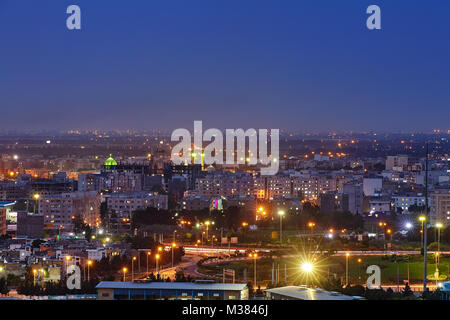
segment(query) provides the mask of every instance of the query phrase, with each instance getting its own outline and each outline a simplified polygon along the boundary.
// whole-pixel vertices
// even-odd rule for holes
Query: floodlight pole
[[[428,141],[426,144],[426,149],[425,170],[425,221],[425,225],[423,237],[424,241],[423,245],[424,247],[424,270],[423,287],[423,291],[425,292],[427,288],[427,237],[428,215],[428,151]]]

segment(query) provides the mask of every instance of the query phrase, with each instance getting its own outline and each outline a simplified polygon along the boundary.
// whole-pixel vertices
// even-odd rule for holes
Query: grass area
[[[397,267],[399,275],[399,283],[403,286],[403,280],[408,280],[408,264],[410,283],[421,283],[423,279],[423,256],[417,255],[410,256],[397,256],[397,263],[392,256],[353,256],[349,257],[349,282],[353,284],[361,283],[365,283],[367,276],[365,272],[369,265],[378,265],[381,269],[382,284],[397,284]],[[272,265],[274,264],[276,269],[279,268],[279,275],[280,281],[284,281],[285,271],[288,284],[302,279],[302,273],[300,269],[301,262],[300,258],[285,258],[273,259],[264,257],[257,260],[257,275],[258,283],[268,283],[272,278]],[[254,271],[254,260],[245,261],[231,262],[224,264],[200,267],[199,271],[206,274],[213,275],[221,275],[223,268],[235,270],[237,279],[243,280],[244,269],[247,269],[247,280],[252,282]],[[333,256],[322,259],[318,257],[317,262],[316,275],[320,277],[334,276],[334,273],[337,278],[345,279],[346,261],[345,256]],[[448,275],[450,268],[450,257],[442,256],[440,262],[440,274]],[[428,255],[427,273],[430,275],[434,273],[435,269],[435,264],[434,255]],[[362,262],[357,262],[359,257]]]

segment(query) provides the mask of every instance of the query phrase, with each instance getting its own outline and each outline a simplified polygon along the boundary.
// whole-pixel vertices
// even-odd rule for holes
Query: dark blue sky
[[[0,109],[3,116],[2,129],[109,129],[192,128],[194,120],[204,120],[204,128],[277,128],[322,131],[333,130],[371,130],[418,131],[449,127],[450,111],[450,0],[413,1],[317,0],[313,1],[291,0],[106,0],[0,0]],[[378,4],[382,11],[382,31],[370,31],[365,28],[366,9],[369,4]],[[82,31],[69,31],[66,27],[66,7],[76,3],[82,8]]]

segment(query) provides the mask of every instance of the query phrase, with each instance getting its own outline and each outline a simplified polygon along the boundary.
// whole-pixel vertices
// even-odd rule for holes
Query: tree
[[[347,287],[343,289],[343,293],[347,295],[354,296],[364,296],[365,292],[365,288],[361,285],[356,285],[354,286],[347,286]]]
[[[45,242],[44,240],[36,239],[37,240],[33,240],[32,244],[32,248],[39,248],[42,243],[46,243]]]
[[[164,210],[157,209],[157,208],[151,207],[135,211],[132,215],[131,223],[133,229],[140,226],[151,225],[155,224],[166,225],[174,225],[176,222],[176,220],[172,219],[172,215],[168,211]]]
[[[408,283],[406,283],[405,287],[402,291],[403,298],[404,297],[413,296],[414,294],[410,287]]]
[[[247,283],[247,285],[249,292],[249,296],[254,296],[254,291],[253,284],[251,281]]]
[[[3,278],[0,278],[0,294],[5,295],[7,295],[9,293],[9,289],[5,278],[1,277]]]

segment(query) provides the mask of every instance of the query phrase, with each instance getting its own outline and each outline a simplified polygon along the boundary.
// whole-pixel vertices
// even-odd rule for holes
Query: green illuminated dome
[[[104,165],[107,166],[117,166],[117,162],[112,158],[112,154],[110,154],[109,158],[105,161]]]

